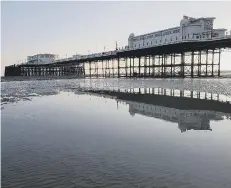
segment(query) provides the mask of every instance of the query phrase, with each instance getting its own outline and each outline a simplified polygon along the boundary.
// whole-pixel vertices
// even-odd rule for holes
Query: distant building
[[[128,40],[128,47],[131,48],[140,48],[158,45],[167,44],[179,41],[201,40],[215,39],[225,37],[225,33],[226,29],[213,29],[213,23],[215,18],[213,17],[203,18],[195,18],[184,16],[183,15],[183,19],[180,22],[180,26],[163,30],[158,31],[142,35],[137,36],[133,33],[130,34]]]
[[[77,54],[72,56],[73,58],[77,58],[83,56],[81,54]]]
[[[58,55],[52,54],[37,54],[33,56],[28,56],[27,59],[27,63],[30,64],[48,64],[53,62],[58,59]]]

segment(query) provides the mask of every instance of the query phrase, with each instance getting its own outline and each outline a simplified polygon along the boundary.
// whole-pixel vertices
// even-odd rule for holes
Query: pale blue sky
[[[51,2],[1,2],[1,48],[2,52],[1,61],[1,74],[3,75],[5,65],[15,64],[19,60],[25,60],[28,55],[33,55],[37,53],[55,53],[62,57],[71,56],[76,53],[84,54],[89,52],[99,52],[103,50],[104,46],[108,49],[115,49],[115,41],[118,41],[118,45],[126,45],[127,41],[128,35],[133,32],[137,35],[177,26],[184,15],[195,17],[216,17],[214,24],[214,28],[226,28],[231,31],[230,17],[231,19],[231,2],[137,2],[77,2]],[[231,53],[223,55],[221,69],[231,69]]]

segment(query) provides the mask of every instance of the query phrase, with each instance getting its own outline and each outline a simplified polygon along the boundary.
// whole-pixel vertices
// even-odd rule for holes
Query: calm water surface
[[[2,187],[26,187],[30,188],[43,187],[74,187],[79,188],[96,187],[115,188],[119,187],[166,188],[182,187],[203,188],[230,188],[231,182],[231,103],[231,79],[186,80],[120,80],[107,79],[103,80],[65,80],[18,82],[2,83],[1,105],[2,129],[1,141],[2,158]],[[98,90],[103,88],[112,91],[103,95],[101,91],[93,93],[79,92],[83,89],[91,89]]]

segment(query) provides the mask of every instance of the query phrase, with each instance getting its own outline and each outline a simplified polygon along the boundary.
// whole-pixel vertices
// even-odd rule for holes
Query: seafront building
[[[128,44],[127,48],[138,48],[147,47],[155,45],[168,44],[173,43],[179,41],[191,41],[191,40],[195,41],[203,39],[201,40],[215,39],[225,37],[225,32],[228,30],[223,28],[219,29],[214,29],[213,27],[213,23],[215,19],[214,17],[200,18],[194,18],[186,16],[183,16],[183,18],[180,22],[180,26],[163,30],[142,35],[137,36],[133,33],[130,34],[128,40]]]
[[[38,54],[31,56],[27,56],[27,64],[47,64],[55,62],[55,60],[57,60],[59,56],[55,54],[51,54],[48,53],[44,54]]]

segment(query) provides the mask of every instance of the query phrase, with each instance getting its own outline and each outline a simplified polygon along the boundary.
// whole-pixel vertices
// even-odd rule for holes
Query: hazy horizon
[[[115,49],[115,42],[117,41],[119,46],[123,46],[127,45],[127,40],[130,33],[137,35],[151,32],[178,26],[183,15],[194,17],[216,17],[214,24],[214,28],[223,28],[231,30],[230,20],[231,14],[230,10],[231,2],[160,2],[156,1],[150,2],[82,2],[75,1],[69,2],[51,2],[1,2],[1,18],[2,28],[1,36],[2,40],[1,45],[2,52],[1,61],[1,76],[4,76],[4,67],[13,64],[18,64],[19,60],[25,60],[27,56],[39,53],[53,53],[62,57],[71,56],[77,53],[81,54],[94,53],[103,51],[105,46],[106,50],[111,50]],[[231,70],[231,52],[221,54],[221,70]]]

